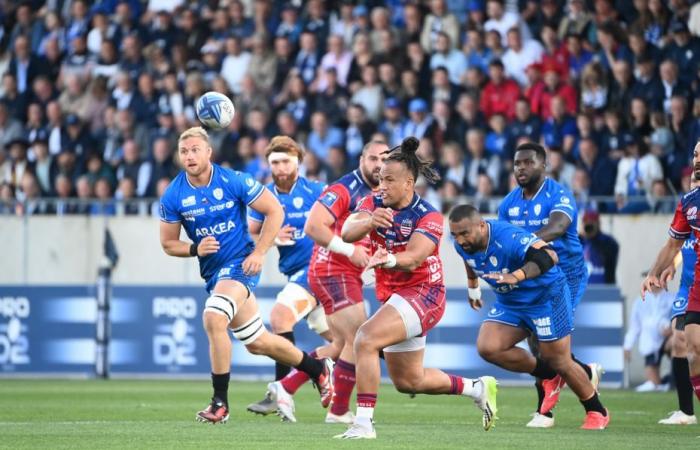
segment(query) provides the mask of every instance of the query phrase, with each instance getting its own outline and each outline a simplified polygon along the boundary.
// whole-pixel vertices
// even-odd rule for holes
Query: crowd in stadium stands
[[[582,206],[606,212],[672,212],[675,202],[661,199],[682,192],[687,184],[693,147],[700,137],[700,4],[689,0],[481,0],[293,1],[286,3],[268,0],[37,0],[22,2],[0,1],[0,212],[26,214],[49,213],[114,214],[119,209],[104,200],[158,197],[178,170],[176,148],[178,133],[198,123],[193,106],[200,95],[212,89],[231,96],[238,112],[228,129],[211,132],[215,161],[251,173],[263,182],[271,177],[263,153],[270,138],[278,133],[294,137],[308,149],[302,173],[309,178],[331,181],[355,166],[364,142],[381,133],[393,146],[410,134],[421,139],[421,155],[432,159],[444,178],[438,187],[419,182],[419,190],[436,205],[460,195],[471,196],[483,212],[494,212],[499,198],[515,185],[511,175],[513,149],[522,140],[540,141],[548,148],[551,176],[572,189]],[[125,214],[149,213],[151,205],[120,206]],[[78,204],[65,201],[72,198],[85,199]],[[590,198],[608,196],[595,204]]]

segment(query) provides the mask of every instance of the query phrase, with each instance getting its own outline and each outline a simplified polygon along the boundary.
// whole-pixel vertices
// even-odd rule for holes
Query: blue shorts
[[[681,285],[681,286],[672,305],[671,314],[671,320],[679,316],[685,315],[688,304],[689,288],[691,287]]]
[[[572,314],[574,314],[576,309],[582,298],[588,283],[589,276],[588,269],[585,263],[582,262],[580,265],[576,265],[568,270],[563,270],[566,277],[570,293],[571,300]]]
[[[544,342],[559,340],[571,334],[573,323],[573,318],[568,284],[563,280],[553,284],[543,296],[541,303],[515,307],[496,302],[489,312],[485,321],[490,321],[527,329],[537,336],[538,340]]]
[[[306,291],[311,292],[311,289],[309,285],[308,278],[308,274],[309,266],[305,266],[305,267],[299,270],[294,272],[290,275],[287,276],[288,282],[292,282],[304,288]]]
[[[254,275],[247,275],[243,272],[242,267],[243,259],[238,259],[229,262],[219,268],[211,278],[206,281],[206,290],[210,294],[218,282],[222,280],[232,280],[237,281],[244,285],[248,290],[250,294],[259,282],[260,274]]]

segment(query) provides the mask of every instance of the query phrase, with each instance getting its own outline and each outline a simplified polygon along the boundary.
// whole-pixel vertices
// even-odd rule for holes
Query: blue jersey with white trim
[[[177,175],[170,184],[160,200],[160,212],[161,220],[170,223],[181,223],[188,237],[197,244],[206,236],[214,236],[219,243],[219,250],[215,253],[199,258],[201,277],[208,281],[218,269],[234,260],[242,260],[252,252],[254,245],[248,231],[246,215],[247,207],[261,196],[265,188],[248,174],[224,168],[213,163],[212,176],[210,181],[206,186],[195,187],[190,184],[184,171]]]
[[[681,249],[682,263],[682,269],[680,283],[680,289],[688,288],[693,284],[695,267],[697,256],[695,248],[696,242],[696,237],[691,234],[691,237],[684,241]]]
[[[548,224],[550,216],[553,212],[560,212],[565,214],[571,219],[571,223],[565,233],[559,238],[550,243],[557,254],[559,259],[559,265],[565,273],[572,273],[581,267],[585,267],[583,249],[577,231],[577,208],[575,200],[571,192],[552,179],[547,177],[537,193],[530,199],[524,199],[522,187],[517,187],[505,197],[499,207],[498,218],[520,227],[530,232],[535,233],[543,227]]]
[[[278,246],[279,256],[279,271],[288,277],[305,268],[310,264],[314,244],[313,240],[304,234],[304,227],[312,207],[323,191],[325,184],[299,177],[288,193],[279,192],[273,182],[266,186],[279,200],[285,212],[284,226],[290,226],[295,228],[292,239],[295,245],[283,246]],[[249,209],[249,219],[261,222],[264,218],[260,212]]]
[[[490,273],[511,273],[522,267],[526,261],[525,255],[530,246],[541,240],[535,234],[501,220],[486,220],[489,232],[489,238],[487,248],[483,251],[472,253],[468,253],[454,240],[454,246],[457,252],[478,277]],[[555,281],[565,280],[563,273],[556,264],[546,272],[537,277],[523,281],[515,285],[498,284],[497,280],[485,279],[492,287],[496,295],[497,300],[504,305],[515,307],[523,307],[548,301],[545,295]]]

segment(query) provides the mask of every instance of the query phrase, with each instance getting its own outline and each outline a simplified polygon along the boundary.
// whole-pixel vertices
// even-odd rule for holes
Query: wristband
[[[193,242],[190,246],[189,251],[190,257],[191,255],[193,257],[198,256],[198,244],[194,243]]]
[[[329,243],[326,249],[332,252],[344,255],[350,258],[354,252],[355,247],[353,244],[344,242],[340,237],[334,236]]]
[[[482,299],[481,298],[481,291],[480,286],[475,287],[477,288],[469,288],[468,286],[468,295],[469,299],[478,300]]]
[[[395,255],[394,255],[390,253],[387,256],[387,261],[381,266],[384,268],[390,269],[396,266],[397,262]]]

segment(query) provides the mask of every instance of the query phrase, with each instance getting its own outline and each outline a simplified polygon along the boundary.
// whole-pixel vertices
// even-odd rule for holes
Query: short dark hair
[[[516,152],[521,151],[534,151],[537,157],[543,161],[546,160],[546,152],[544,146],[541,145],[535,142],[526,142],[521,144],[516,147]]]
[[[458,222],[464,219],[471,219],[479,214],[478,210],[475,206],[468,204],[462,204],[454,207],[451,211],[449,215],[449,222]]]

